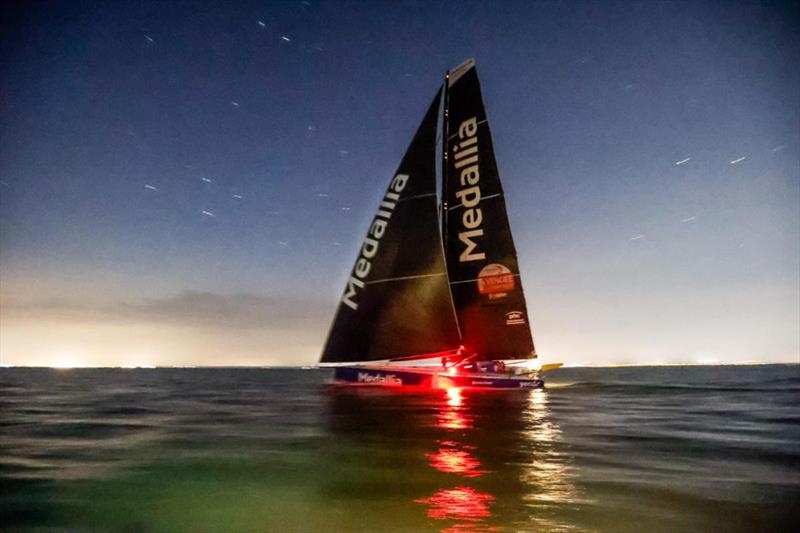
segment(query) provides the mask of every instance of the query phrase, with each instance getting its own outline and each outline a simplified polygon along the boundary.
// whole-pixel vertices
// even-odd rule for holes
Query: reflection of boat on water
[[[334,375],[337,382],[397,386],[503,388],[537,388],[544,384],[525,362],[536,358],[518,264],[474,60],[469,60],[450,72],[428,109],[379,206],[350,275],[321,358],[322,364],[338,364]],[[437,201],[437,157],[441,157],[441,202]],[[422,366],[408,363],[426,358],[442,365]],[[437,131],[443,140],[439,154]]]
[[[539,389],[517,394],[456,388],[426,392],[407,388],[390,392],[380,388],[344,388],[330,387],[329,425],[336,438],[330,450],[337,464],[348,465],[343,471],[347,477],[325,492],[329,495],[347,494],[351,497],[392,499],[392,514],[409,530],[439,527],[444,531],[488,531],[508,528],[512,530],[559,529],[558,511],[575,497],[569,458],[563,447],[560,429],[547,408],[547,392]]]

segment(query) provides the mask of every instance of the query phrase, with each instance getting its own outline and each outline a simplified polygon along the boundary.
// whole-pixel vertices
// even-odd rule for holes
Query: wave
[[[717,392],[768,392],[772,393],[789,392],[800,392],[800,380],[794,378],[783,382],[763,383],[711,384],[707,383],[677,383],[671,384],[660,382],[591,381],[563,382],[547,382],[546,387],[550,389],[569,388],[567,389],[616,390],[630,393],[639,392],[652,393],[668,391]]]

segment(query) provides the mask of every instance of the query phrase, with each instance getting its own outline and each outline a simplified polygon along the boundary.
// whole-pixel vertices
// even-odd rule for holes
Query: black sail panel
[[[534,348],[515,250],[493,149],[492,141],[474,61],[470,60],[449,73],[445,129],[447,138],[443,193],[443,212],[444,240],[452,295],[465,348],[488,357],[507,358],[534,356]]]
[[[436,186],[436,135],[440,95],[439,91],[419,127],[382,200],[361,247],[341,300],[321,358],[321,363],[371,361],[456,349],[459,345],[459,336],[448,284],[438,217]]]

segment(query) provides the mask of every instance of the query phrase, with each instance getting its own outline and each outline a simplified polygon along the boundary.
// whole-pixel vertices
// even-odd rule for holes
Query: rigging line
[[[452,135],[448,137],[448,142],[459,135],[458,132],[457,132]],[[484,124],[488,122],[488,118],[485,118],[485,119],[477,123],[478,126]]]
[[[466,283],[468,283],[478,281],[479,278],[476,278],[472,279],[456,281],[451,281],[450,284],[451,285]],[[519,273],[515,274],[513,274],[513,277],[520,277]]]
[[[365,285],[375,284],[379,283],[403,280],[422,278],[431,277],[445,276],[447,274],[443,272],[441,273],[428,274],[409,276],[404,276],[400,277],[388,278],[366,282],[365,281]]]
[[[481,197],[480,202],[493,198],[502,196],[504,194],[500,193],[495,193],[497,194],[490,195],[483,197]],[[451,206],[447,209],[449,210],[458,209],[456,208],[463,207],[463,204],[456,204],[458,205]]]

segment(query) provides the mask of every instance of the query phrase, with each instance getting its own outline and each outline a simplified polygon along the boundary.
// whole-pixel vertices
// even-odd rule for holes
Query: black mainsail
[[[438,217],[436,186],[436,137],[441,88],[429,108],[391,181],[363,243],[341,300],[321,358],[322,363],[382,360],[457,349],[459,345],[459,334],[449,289]]]
[[[494,154],[492,141],[474,61],[470,59],[448,74],[444,128],[445,134],[442,221],[450,286],[464,345],[468,353],[476,352],[487,358],[520,358],[535,357],[526,304],[521,283],[517,258]]]

